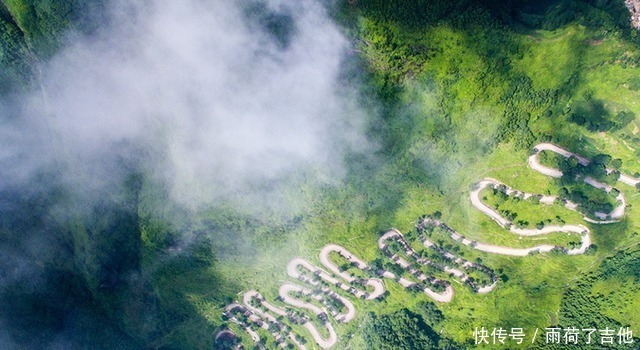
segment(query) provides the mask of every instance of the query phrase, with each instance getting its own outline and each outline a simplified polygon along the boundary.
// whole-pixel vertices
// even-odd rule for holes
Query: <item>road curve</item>
[[[453,289],[449,283],[435,278],[430,279],[425,275],[418,271],[413,273],[421,283],[428,280],[431,284],[442,283],[446,286],[444,292],[438,293],[424,285],[422,287],[423,292],[436,301],[441,302],[449,302],[452,300],[454,293]],[[391,229],[381,236],[378,241],[378,246],[380,250],[385,251],[387,250],[387,241],[393,239],[397,239],[405,244],[403,236],[397,229]],[[410,271],[411,265],[405,259],[396,256],[391,260],[393,260],[404,269]],[[406,288],[418,284],[418,283],[408,280],[402,277],[401,276],[399,282]],[[404,245],[408,255],[410,256],[416,252],[410,251],[408,245]],[[392,272],[392,278],[396,277]]]
[[[356,313],[354,305],[350,300],[335,293],[320,294],[292,283],[287,282],[282,284],[279,290],[279,295],[285,303],[297,307],[309,309],[317,315],[323,313],[330,314],[325,308],[320,308],[291,296],[291,293],[295,293],[298,292],[315,300],[318,302],[322,303],[325,297],[328,297],[338,301],[343,305],[346,310],[345,313],[337,313],[332,314],[336,320],[344,323],[348,323],[354,318]]]
[[[313,293],[308,289],[289,283],[284,283],[279,290],[279,295],[285,303],[300,308],[307,309],[314,313],[316,316],[327,315],[326,309],[318,307],[314,305],[290,296],[291,293],[300,292],[307,295],[312,295]],[[303,325],[310,333],[318,345],[322,348],[327,349],[333,346],[337,341],[337,335],[331,323],[328,320],[323,323],[329,333],[329,337],[325,338],[321,335],[316,327],[309,321],[305,322]],[[350,302],[344,303],[343,304],[353,315],[349,320],[355,316],[355,310],[353,306]]]
[[[586,166],[591,163],[591,160],[575,153],[569,151],[559,146],[549,143],[539,143],[534,148],[534,153],[528,159],[528,163],[531,168],[545,175],[556,178],[560,178],[563,174],[560,170],[547,167],[539,163],[538,156],[541,151],[550,151],[560,155],[566,158],[575,157],[581,165]],[[616,207],[613,212],[609,214],[603,213],[595,213],[599,220],[594,220],[589,218],[585,218],[588,222],[606,224],[618,221],[623,217],[626,206],[626,200],[621,191],[615,201],[622,203]],[[603,190],[608,193],[615,188],[589,177],[585,177],[584,182],[592,186]],[[621,173],[618,181],[627,185],[635,187],[640,182],[640,178],[635,178]],[[610,168],[606,168],[607,174],[617,170]]]
[[[351,301],[331,289],[338,288],[360,299],[371,300],[383,297],[386,292],[385,286],[381,279],[375,278],[360,279],[339,268],[330,258],[330,253],[337,253],[358,269],[371,273],[371,267],[340,245],[328,244],[320,250],[319,261],[328,271],[316,266],[304,259],[297,257],[290,260],[286,269],[288,276],[314,287],[313,290],[288,282],[283,283],[279,290],[279,298],[286,304],[294,308],[309,310],[324,322],[329,337],[323,337],[308,319],[269,303],[256,291],[252,290],[243,294],[243,304],[231,303],[225,309],[225,315],[247,332],[257,344],[260,340],[258,333],[254,331],[249,322],[270,332],[282,348],[286,347],[285,335],[298,349],[307,350],[279,319],[297,320],[311,335],[320,348],[326,349],[335,346],[338,340],[337,333],[327,317],[330,313],[337,322],[348,323],[356,317],[356,309]],[[571,250],[551,245],[542,245],[526,248],[512,248],[471,241],[445,224],[433,218],[420,219],[419,224],[438,226],[446,230],[452,240],[483,252],[513,256],[525,256],[535,252],[548,252],[559,249],[570,255],[583,254],[591,244],[590,230],[582,225],[547,226],[541,229],[528,229],[518,228],[481,200],[480,191],[489,187],[505,186],[506,194],[521,196],[525,199],[536,195],[514,190],[495,179],[487,178],[475,185],[469,196],[473,206],[512,233],[523,236],[534,236],[557,232],[570,232],[580,234],[581,245]],[[424,274],[409,262],[396,254],[391,254],[390,259],[418,279],[418,283],[384,270],[374,271],[380,277],[394,280],[406,288],[420,287],[425,293],[438,302],[450,302],[455,294],[449,283]],[[588,165],[590,160],[551,143],[542,143],[535,146],[533,154],[526,161],[532,169],[550,177],[559,178],[563,173],[559,170],[543,166],[538,159],[538,152],[545,150],[552,151],[566,158],[573,156],[583,165]],[[485,267],[465,260],[445,251],[427,239],[423,239],[424,246],[438,250],[445,258],[455,262],[460,269],[439,264],[444,271],[464,282],[468,280],[468,275],[462,269]],[[378,248],[388,253],[388,241],[395,238],[404,248],[406,255],[419,264],[433,264],[429,260],[419,256],[410,246],[399,231],[391,229],[378,239]],[[619,221],[625,215],[626,201],[621,193],[616,199],[620,204],[610,213],[596,213],[596,219],[584,218],[588,223],[605,224]],[[613,187],[588,177],[583,180],[590,185],[608,192],[613,191]],[[475,288],[476,292],[480,294],[489,292],[496,287],[498,280],[492,274],[492,284]],[[424,286],[424,281],[444,284],[445,290],[439,294]],[[636,186],[640,180],[621,173],[619,181],[630,186]],[[557,201],[557,196],[540,196],[540,204],[551,204]],[[326,306],[320,307],[291,295],[298,293]],[[344,306],[345,312],[340,313],[327,301],[331,298]],[[576,210],[578,205],[567,200],[564,206],[571,210]],[[366,286],[370,291],[362,290],[356,286]]]
[[[336,252],[352,263],[358,268],[362,270],[366,270],[370,268],[366,263],[355,256],[344,247],[334,244],[329,244],[322,248],[319,257],[322,264],[331,271],[345,280],[351,283],[357,278],[345,272],[340,271],[339,267],[332,262],[329,256],[331,252]],[[370,286],[373,290],[371,293],[367,293],[364,299],[372,300],[384,295],[385,289],[381,280],[372,278],[366,280],[366,285]]]
[[[516,191],[494,179],[488,178],[479,182],[470,193],[470,198],[471,202],[474,207],[488,216],[502,227],[517,235],[524,236],[534,236],[547,234],[555,232],[578,233],[581,238],[581,246],[566,252],[571,255],[580,254],[584,253],[591,243],[590,230],[586,227],[582,225],[556,225],[546,226],[541,229],[534,229],[518,228],[510,221],[502,216],[492,208],[485,204],[480,197],[480,192],[487,187],[496,188],[499,186],[505,186],[508,195],[516,194],[525,198],[535,196],[533,194]],[[534,247],[521,249],[517,248],[504,247],[481,243],[475,243],[474,248],[486,252],[506,255],[521,256],[525,256],[532,252],[548,252],[558,247],[551,245],[542,245]],[[571,210],[576,206],[570,202],[564,206]],[[458,239],[451,237],[459,241]]]

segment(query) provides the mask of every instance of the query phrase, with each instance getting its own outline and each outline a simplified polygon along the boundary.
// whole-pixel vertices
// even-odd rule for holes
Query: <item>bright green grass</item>
[[[532,193],[553,194],[559,190],[559,182],[528,168],[525,162],[530,150],[516,150],[513,144],[505,143],[486,153],[477,145],[490,145],[505,109],[496,102],[506,88],[509,80],[486,74],[490,65],[470,44],[475,38],[445,26],[436,26],[426,32],[409,34],[407,40],[443,50],[443,54],[430,58],[426,64],[412,65],[418,79],[405,83],[406,91],[401,97],[415,112],[396,126],[398,134],[410,141],[406,153],[399,155],[395,163],[387,164],[374,173],[359,174],[333,189],[310,189],[302,198],[314,204],[299,227],[276,236],[262,235],[250,243],[256,247],[255,254],[222,260],[219,269],[224,276],[237,282],[244,290],[257,289],[270,301],[275,301],[280,283],[291,280],[285,274],[286,263],[295,256],[300,256],[319,266],[318,252],[327,243],[339,243],[366,262],[381,256],[376,244],[380,234],[393,226],[403,232],[411,231],[420,215],[441,211],[445,222],[469,238],[488,243],[520,247],[544,244],[564,245],[575,239],[575,235],[555,234],[522,239],[502,228],[471,206],[468,197],[469,186],[486,177],[493,177],[516,189]],[[459,244],[460,254],[468,260],[482,259],[482,263],[506,277],[490,294],[478,295],[449,278],[457,294],[451,303],[438,305],[445,315],[443,334],[460,341],[470,340],[474,327],[547,327],[556,319],[563,291],[579,277],[596,267],[601,259],[620,247],[639,243],[640,220],[635,212],[640,205],[640,197],[636,190],[620,185],[630,204],[625,221],[612,225],[589,225],[597,251],[594,256],[573,256],[546,254],[518,258],[482,253]],[[579,92],[592,90],[594,98],[603,99],[610,110],[630,110],[639,115],[638,92],[625,89],[627,74],[636,74],[636,68],[623,68],[613,59],[629,48],[614,37],[605,39],[602,43],[592,42],[595,35],[577,24],[552,32],[539,31],[510,37],[526,47],[523,57],[512,59],[513,69],[529,76],[537,89],[556,88],[563,84],[580,68],[588,67],[577,88]],[[623,140],[623,134],[633,137],[637,132],[632,123],[622,131],[604,134],[592,133],[567,121],[561,113],[564,105],[553,106],[553,117],[540,117],[544,111],[532,109],[530,126],[534,133],[558,136],[560,145],[587,156],[605,152],[624,160],[623,171],[632,172],[640,169],[637,154],[628,147],[639,149],[640,145],[631,139]],[[361,316],[368,312],[390,312],[403,307],[412,308],[417,302],[431,300],[423,293],[409,293],[394,281],[384,280],[389,296],[381,301],[353,300],[358,312],[354,322],[336,325],[341,341],[337,348],[362,348],[362,338],[349,336],[356,333]],[[633,287],[630,292],[617,294],[608,315],[621,320],[628,318],[634,327],[640,325],[636,312],[639,291]],[[536,218],[561,215],[568,224],[584,224],[580,215],[559,207],[535,208],[518,204],[518,216]],[[458,148],[450,149],[435,141],[437,103],[446,103],[446,111],[451,118],[452,138]],[[190,300],[210,323],[219,324],[216,314],[220,307],[191,296]],[[375,70],[392,70],[385,56],[374,47],[363,53]],[[632,287],[631,282],[620,279],[617,284],[602,282],[594,287],[594,293],[610,294],[624,286]],[[427,163],[441,179],[417,176],[411,171]],[[305,330],[299,332],[312,343]],[[455,244],[445,236],[445,244]],[[374,28],[378,23],[363,23]]]
[[[522,227],[531,228],[535,228],[537,223],[542,222],[546,225],[562,225],[566,223],[577,223],[583,220],[580,213],[567,209],[564,205],[555,203],[550,205],[544,204],[535,204],[528,200],[518,200],[511,196],[504,200],[491,189],[486,189],[481,192],[481,197],[486,204],[495,209],[500,213],[507,211],[517,215],[512,222],[526,222],[527,224]]]
[[[559,165],[561,161],[565,159],[564,157],[554,152],[546,150],[542,150],[544,151],[539,152],[538,157],[539,162],[543,165],[552,168],[559,169]]]
[[[557,87],[572,75],[579,72],[581,79],[572,98],[567,104],[572,107],[587,95],[589,99],[601,101],[609,114],[614,115],[622,111],[630,111],[640,117],[640,91],[630,89],[630,80],[640,78],[640,68],[624,63],[626,57],[638,57],[637,48],[614,37],[597,38],[597,33],[591,33],[583,27],[573,25],[551,33],[540,31],[530,37],[529,51],[517,65],[522,71],[527,73],[537,87]],[[640,122],[638,118],[622,130],[608,133],[594,133],[568,122],[558,109],[552,119],[538,119],[534,125],[534,129],[568,140],[572,147],[577,137],[581,142],[571,149],[589,156],[599,153],[607,153],[623,160],[623,172],[631,175],[640,170],[640,145],[638,141]]]
[[[528,50],[521,60],[516,62],[516,67],[522,72],[528,75],[532,80],[536,89],[547,89],[558,88],[568,80],[575,71],[576,67],[576,54],[584,51],[584,47],[583,43],[586,38],[585,29],[580,26],[573,26],[568,28],[559,30],[553,32],[545,31],[537,31],[527,36]]]
[[[640,287],[637,282],[637,279],[629,276],[623,278],[610,278],[598,281],[592,286],[591,291],[592,295],[596,296],[603,301],[603,305],[609,305],[603,312],[603,313],[622,324],[630,324],[635,327],[640,324],[640,315],[636,312],[640,306],[640,301],[637,297],[640,292]]]
[[[257,255],[230,262],[223,271],[223,275],[231,275],[245,286],[259,290],[268,300],[273,301],[277,295],[277,289],[283,280],[289,280],[285,273],[286,262],[294,256],[301,256],[320,266],[317,256],[321,247],[328,242],[340,243],[365,261],[371,261],[380,255],[377,245],[378,233],[393,225],[403,232],[412,230],[418,216],[438,210],[445,214],[444,221],[468,237],[475,232],[477,237],[494,244],[506,243],[527,245],[471,207],[467,197],[470,184],[486,176],[495,177],[516,188],[532,192],[554,191],[557,187],[550,178],[528,169],[525,163],[527,152],[513,152],[508,145],[503,145],[477,165],[459,174],[462,180],[452,182],[447,193],[437,194],[427,188],[413,185],[403,188],[406,195],[392,217],[387,219],[394,224],[381,228],[374,226],[378,219],[361,214],[366,210],[367,195],[346,192],[333,200],[332,210],[321,209],[326,215],[314,216],[310,223],[291,233],[289,239],[279,244],[262,245]],[[531,327],[549,326],[552,315],[557,313],[563,288],[577,276],[593,267],[598,258],[623,242],[631,243],[639,238],[628,238],[628,228],[609,226],[592,227],[594,241],[599,247],[597,256],[557,256],[541,255],[519,258],[490,255],[462,246],[463,258],[473,261],[479,257],[485,265],[507,276],[507,283],[501,282],[495,290],[486,295],[477,295],[450,278],[456,293],[452,303],[440,305],[447,318],[443,333],[461,341],[469,339],[474,326]],[[359,318],[367,311],[388,312],[404,307],[411,307],[421,300],[430,300],[426,295],[407,292],[394,281],[384,280],[390,294],[384,301],[371,301],[353,300],[359,313],[353,323],[336,325],[341,341],[349,342],[349,335],[356,331]],[[536,245],[572,238],[548,235],[544,240],[527,242]],[[640,206],[640,196],[629,197],[630,204]],[[215,314],[202,309],[214,322]],[[471,224],[475,224],[475,230],[464,230]],[[480,226],[483,220],[486,227]],[[459,221],[453,220],[458,215]]]

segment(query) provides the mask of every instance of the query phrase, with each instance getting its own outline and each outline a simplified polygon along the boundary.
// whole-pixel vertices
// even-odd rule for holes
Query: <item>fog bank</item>
[[[28,160],[14,176],[24,177],[53,158],[68,164],[67,182],[72,186],[98,192],[122,174],[117,164],[132,163],[168,186],[173,199],[181,205],[195,210],[222,197],[248,191],[257,192],[293,175],[307,172],[322,182],[331,182],[342,175],[344,153],[350,150],[363,149],[362,115],[349,98],[350,90],[340,86],[339,77],[348,42],[328,17],[322,5],[315,1],[270,1],[264,3],[189,1],[157,1],[140,4],[115,3],[109,26],[90,39],[70,39],[70,45],[42,68],[43,95],[39,90],[29,97],[19,124],[0,130],[11,135],[4,140],[19,139],[17,148],[3,147],[2,161],[7,162],[26,150],[42,156],[23,157],[20,161]],[[37,141],[29,140],[29,135],[36,135]]]

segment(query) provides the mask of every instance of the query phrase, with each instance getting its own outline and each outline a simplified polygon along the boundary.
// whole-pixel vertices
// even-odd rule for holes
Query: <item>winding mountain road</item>
[[[320,250],[318,258],[325,270],[300,257],[292,258],[287,265],[286,270],[288,276],[313,287],[313,290],[286,281],[279,288],[279,299],[285,304],[293,308],[307,310],[321,321],[326,328],[328,336],[323,336],[305,314],[281,308],[267,302],[261,294],[252,290],[243,294],[243,304],[231,303],[225,309],[225,315],[249,334],[256,344],[261,340],[251,324],[267,330],[283,349],[288,345],[285,338],[300,349],[307,349],[281,320],[287,319],[304,327],[320,348],[327,349],[333,347],[338,341],[338,336],[327,315],[331,315],[338,323],[350,323],[356,316],[355,306],[349,299],[335,292],[334,287],[359,299],[372,300],[383,298],[387,290],[381,278],[359,278],[341,269],[331,258],[331,253],[336,253],[367,275],[377,276],[395,281],[405,288],[419,288],[436,301],[444,303],[452,301],[454,290],[449,282],[423,274],[415,264],[428,265],[438,268],[463,282],[473,282],[462,269],[479,269],[491,276],[491,284],[474,287],[478,294],[487,293],[497,287],[498,281],[490,268],[467,261],[444,250],[424,237],[422,242],[426,248],[435,249],[442,257],[459,268],[437,264],[417,254],[397,229],[390,229],[378,239],[378,248],[384,252],[390,260],[416,278],[418,282],[410,280],[386,270],[372,271],[369,265],[342,246],[329,243]],[[472,241],[440,221],[432,218],[421,219],[418,225],[429,225],[444,228],[452,240],[486,253],[514,256],[526,256],[535,252],[544,253],[559,249],[570,255],[583,254],[591,244],[590,229],[582,225],[553,225],[537,229],[519,228],[481,200],[481,192],[488,188],[496,189],[500,187],[507,195],[528,198],[538,196],[542,205],[554,204],[559,198],[553,196],[544,196],[515,190],[495,179],[485,178],[476,184],[468,196],[473,207],[486,215],[502,227],[519,236],[537,236],[557,232],[575,233],[581,237],[581,246],[571,249],[550,245],[542,245],[526,248],[507,247]],[[592,161],[551,143],[542,143],[535,146],[533,155],[528,158],[527,162],[531,169],[553,178],[560,178],[563,174],[560,170],[543,166],[538,159],[538,153],[544,150],[556,153],[566,158],[575,157],[584,167]],[[595,213],[596,219],[584,217],[585,221],[596,224],[607,224],[617,222],[624,217],[627,203],[622,192],[616,197],[618,204],[611,213]],[[584,182],[607,193],[613,191],[613,187],[586,176]],[[389,251],[389,242],[394,240],[400,244],[405,254],[413,263]],[[640,179],[621,174],[619,181],[630,186],[636,186]],[[444,286],[444,291],[439,293],[425,286],[427,282],[433,285]],[[579,206],[575,203],[564,200],[564,207],[575,211]],[[343,306],[336,308],[335,302]]]
[[[591,243],[590,232],[588,228],[582,225],[558,225],[546,226],[541,229],[534,229],[518,228],[514,226],[512,222],[502,216],[483,202],[480,197],[480,192],[487,188],[496,188],[499,186],[505,186],[507,195],[517,194],[521,196],[525,199],[535,195],[528,193],[520,192],[516,191],[496,180],[488,178],[480,181],[470,193],[470,199],[473,206],[484,214],[488,216],[502,227],[517,235],[524,236],[534,236],[547,234],[557,232],[578,233],[581,237],[581,243],[580,247],[568,250],[566,254],[573,255],[584,253]],[[475,243],[474,248],[483,251],[496,254],[519,256],[525,256],[532,252],[548,252],[558,247],[551,245],[544,245],[528,248],[517,248],[505,247],[481,243]],[[472,242],[465,239],[459,234],[451,238],[469,246]],[[573,203],[569,202],[564,206],[574,211],[577,206]],[[556,197],[548,196],[553,200],[544,201],[554,203]]]

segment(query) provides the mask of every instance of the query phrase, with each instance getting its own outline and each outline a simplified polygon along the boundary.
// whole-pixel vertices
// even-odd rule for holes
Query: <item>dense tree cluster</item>
[[[506,93],[501,98],[501,102],[506,105],[506,109],[503,124],[499,131],[498,138],[502,141],[514,141],[517,147],[521,149],[528,149],[535,143],[536,137],[528,126],[532,115],[526,111],[546,109],[557,103],[558,95],[557,91],[546,90],[536,91],[533,87],[531,79],[525,76],[521,76],[514,80]]]
[[[443,1],[421,0],[401,0],[397,1],[375,0],[369,0],[355,2],[361,11],[367,16],[389,21],[399,22],[406,26],[417,27],[433,24],[445,17],[450,11],[467,1]]]
[[[574,111],[570,114],[569,119],[572,122],[585,127],[592,132],[602,132],[606,131],[619,130],[625,127],[634,120],[636,117],[634,113],[629,111],[622,111],[614,115],[611,114],[605,107],[602,101],[596,100],[592,100],[578,103]]]
[[[574,285],[565,291],[561,303],[558,324],[559,328],[574,327],[602,329],[606,327],[612,328],[618,331],[619,327],[629,326],[624,321],[613,319],[606,310],[614,307],[612,298],[616,298],[616,295],[605,295],[593,292],[594,285],[602,283],[609,279],[622,280],[632,279],[636,284],[640,275],[640,266],[636,261],[640,255],[639,251],[623,251],[604,260],[598,269],[582,278]],[[597,343],[589,345],[581,344],[581,348],[588,349],[597,349],[610,348],[629,349],[629,344],[618,345],[616,337],[616,344],[610,345]],[[632,299],[637,290],[630,291],[625,288],[621,288],[614,293],[626,296]],[[556,348],[539,345],[541,349]],[[638,339],[634,339],[634,343],[638,343]]]
[[[578,189],[568,189],[564,186],[559,192],[559,197],[562,199],[566,199],[578,204],[579,204],[578,210],[584,214],[590,216],[597,212],[604,213],[610,213],[614,209],[614,205],[608,202],[603,202],[594,200],[587,195],[582,191]]]
[[[621,174],[617,169],[620,169],[622,165],[622,160],[618,158],[614,159],[609,155],[605,154],[598,154],[592,157],[592,161],[586,166],[580,164],[577,158],[573,157],[565,158],[554,153],[544,151],[539,153],[539,160],[547,166],[559,169],[564,173],[560,181],[562,185],[557,194],[562,199],[569,200],[579,205],[578,210],[584,214],[592,217],[596,212],[605,213],[610,213],[615,207],[615,199],[620,193],[618,189],[614,188],[608,193],[584,183],[584,179],[589,177],[601,182],[612,185],[616,184]],[[611,170],[609,173],[606,168]]]
[[[420,350],[453,349],[463,349],[466,347],[439,336],[425,321],[422,315],[413,312],[405,308],[397,311],[391,314],[377,314],[371,312],[365,316],[360,331],[368,349],[385,350]],[[434,311],[432,307],[425,307],[424,304],[421,308],[423,316],[429,316],[434,315],[439,318],[438,313]]]

